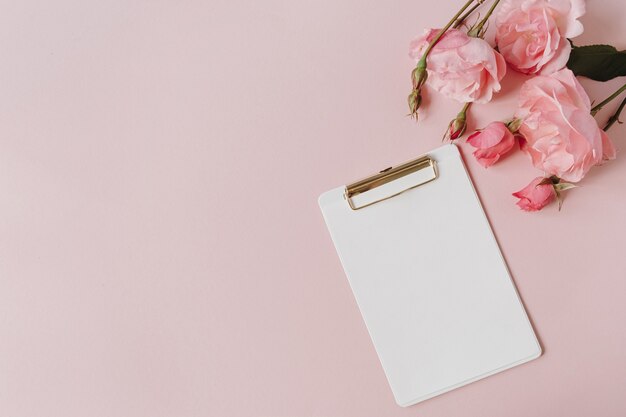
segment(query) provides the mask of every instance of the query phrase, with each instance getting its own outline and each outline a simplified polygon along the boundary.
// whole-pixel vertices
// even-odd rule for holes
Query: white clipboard
[[[419,158],[345,187],[337,188],[320,195],[319,202],[328,228],[397,403],[402,406],[411,405],[539,357],[541,349],[510,276],[508,270],[456,146],[450,143]]]

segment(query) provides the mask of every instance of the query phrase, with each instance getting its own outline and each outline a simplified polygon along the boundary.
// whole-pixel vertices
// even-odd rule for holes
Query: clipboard
[[[382,171],[363,180],[328,191],[320,196],[319,204],[336,249],[396,401],[401,406],[411,405],[539,357],[541,349],[456,145],[450,143],[411,161]]]

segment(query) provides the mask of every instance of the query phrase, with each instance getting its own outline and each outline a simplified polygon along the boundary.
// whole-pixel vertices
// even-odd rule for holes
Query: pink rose
[[[449,29],[436,44],[427,57],[427,67],[428,77],[426,83],[444,95],[460,102],[472,102],[485,103],[491,100],[493,93],[500,90],[500,80],[504,77],[506,70],[506,63],[503,57],[490,46],[485,40],[468,36],[465,32],[455,29]],[[430,42],[437,34],[440,29],[431,29],[425,31],[423,35],[411,42],[409,55],[418,62]]]
[[[571,47],[567,39],[580,35],[583,31],[583,26],[577,19],[585,13],[585,0],[504,0],[500,6],[496,18],[496,43],[500,52],[508,63],[516,70],[526,74],[537,73],[547,74],[563,68],[566,64],[570,55]]]
[[[508,152],[514,147],[515,141],[514,135],[508,128],[505,123],[499,122],[492,122],[483,129],[475,132],[467,138],[467,142],[477,149],[473,154],[479,163],[486,168],[492,165],[500,159],[500,157]]]
[[[513,196],[519,198],[517,204],[523,211],[538,211],[554,200],[556,194],[552,185],[552,184],[539,184],[545,179],[541,177],[537,177],[533,181],[520,191],[513,193]]]
[[[523,150],[530,155],[534,166],[544,171],[548,177],[553,175],[569,182],[578,182],[585,176],[591,167],[600,163],[605,159],[614,159],[615,149],[605,132],[601,130],[590,113],[590,101],[586,93],[570,69],[563,69],[548,76],[543,75],[532,78],[522,85],[516,117],[523,120],[518,132],[525,138]]]

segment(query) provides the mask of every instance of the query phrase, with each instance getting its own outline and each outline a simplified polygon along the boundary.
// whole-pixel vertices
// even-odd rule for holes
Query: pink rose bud
[[[520,191],[513,193],[513,196],[519,198],[517,204],[523,211],[536,211],[540,210],[555,199],[556,193],[553,184],[545,181],[545,179],[541,177],[536,177],[533,181]]]
[[[477,149],[473,154],[481,165],[487,168],[497,162],[500,158],[514,147],[515,143],[515,138],[505,123],[501,122],[492,122],[483,129],[475,132],[467,140],[468,143]]]
[[[450,122],[447,130],[444,135],[443,140],[454,140],[462,136],[465,131],[467,126],[466,119],[466,112],[462,112],[457,115],[457,117]]]

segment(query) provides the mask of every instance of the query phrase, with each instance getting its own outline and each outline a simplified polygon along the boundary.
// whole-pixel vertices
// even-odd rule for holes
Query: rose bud
[[[465,131],[467,126],[465,113],[459,113],[459,115],[449,123],[448,128],[442,140],[454,140],[462,136]]]
[[[426,81],[428,74],[426,70],[425,60],[422,64],[421,60],[416,67],[411,73],[413,89],[416,90],[420,90],[423,85]]]
[[[472,103],[466,103],[462,109],[457,115],[455,119],[450,122],[446,131],[442,139],[443,140],[449,139],[450,140],[455,140],[463,135],[467,127],[467,111]]]
[[[412,72],[411,75],[413,89],[411,93],[408,97],[408,103],[410,112],[409,115],[417,120],[418,116],[417,112],[421,104],[422,98],[421,93],[421,89],[423,85],[426,81],[428,74],[426,68],[426,60],[421,58]]]
[[[531,212],[540,210],[555,199],[556,193],[554,186],[548,179],[547,183],[543,177],[536,177],[533,181],[520,191],[513,193],[513,196],[519,198],[517,204],[522,210]]]
[[[414,117],[416,119],[418,118],[418,114],[417,112],[421,104],[422,98],[420,92],[417,90],[413,90],[411,94],[408,97],[408,103],[410,111],[409,116]]]
[[[497,162],[500,158],[514,147],[515,143],[515,139],[514,135],[509,129],[505,123],[501,122],[492,122],[483,129],[477,131],[468,137],[467,142],[477,149],[473,154],[477,160],[483,167],[487,168]]]

